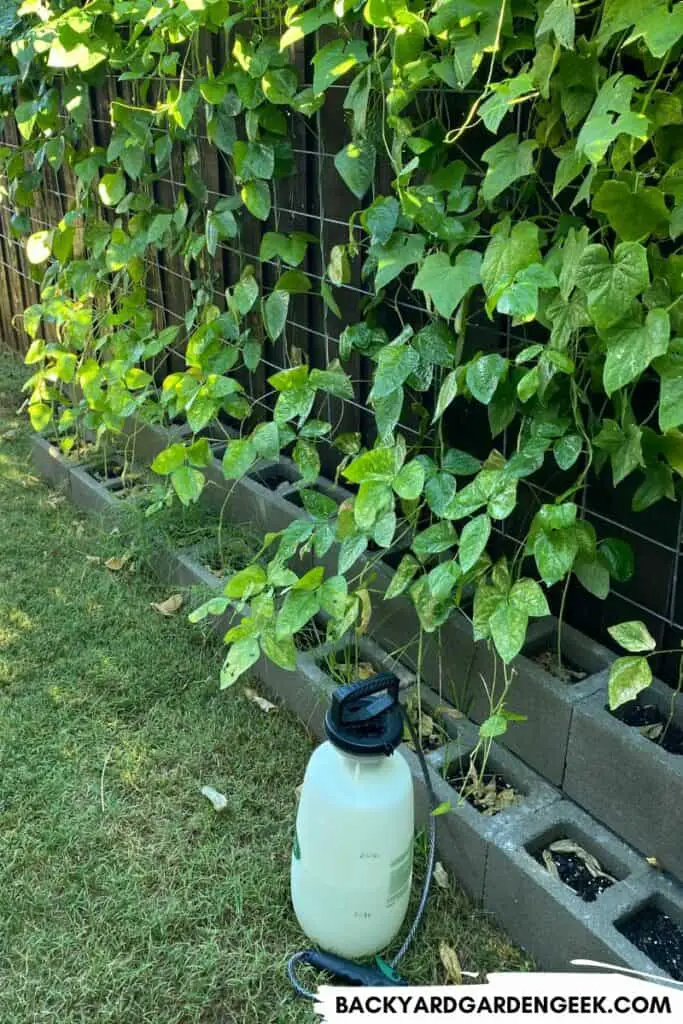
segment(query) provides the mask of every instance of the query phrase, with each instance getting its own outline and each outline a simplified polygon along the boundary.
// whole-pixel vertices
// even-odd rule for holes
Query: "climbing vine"
[[[598,534],[579,506],[582,489],[596,474],[610,473],[615,486],[634,476],[633,511],[676,498],[683,472],[683,91],[680,76],[683,5],[665,0],[442,0],[330,0],[290,5],[262,0],[92,0],[85,4],[28,0],[0,8],[0,115],[17,123],[20,147],[0,146],[5,202],[41,286],[41,302],[26,309],[23,326],[30,337],[27,409],[36,430],[56,432],[65,451],[83,430],[115,434],[132,414],[154,421],[186,420],[192,434],[159,454],[151,466],[183,504],[200,500],[211,451],[201,433],[218,418],[231,429],[223,461],[226,479],[237,480],[262,460],[290,453],[300,473],[305,517],[268,540],[257,560],[228,580],[226,595],[197,611],[195,619],[235,602],[244,614],[228,632],[223,684],[230,684],[264,653],[279,665],[295,668],[296,634],[324,612],[329,637],[370,628],[376,604],[407,594],[415,609],[417,631],[436,632],[454,615],[467,614],[476,639],[489,639],[506,664],[522,650],[530,620],[548,614],[547,590],[573,579],[600,599],[633,572],[631,551],[621,540]],[[323,276],[305,269],[322,240],[306,232],[281,233],[272,222],[274,182],[294,174],[293,118],[315,125],[332,91],[343,86],[347,141],[333,158],[340,185],[358,200],[346,241],[321,252]],[[286,345],[291,297],[307,293],[339,322],[338,293],[357,267],[372,295],[359,322],[343,324],[337,359],[317,369]],[[192,299],[180,325],[159,329],[147,299],[150,267],[160,252],[180,257],[192,281]],[[374,366],[368,396],[377,434],[372,448],[328,419],[329,399],[359,400],[361,384],[349,370],[358,354]],[[224,243],[239,249],[245,225],[261,224],[259,258],[278,265],[275,285],[264,289],[259,264],[247,260],[216,305],[215,255]],[[73,186],[68,211],[57,224],[34,231],[30,217],[47,167]],[[609,691],[613,707],[634,696],[651,681],[648,641],[613,669]],[[107,145],[96,145],[89,127],[91,96],[110,76],[118,81]],[[214,202],[204,181],[197,139],[204,134],[223,160],[232,191]],[[332,448],[352,497],[340,504],[314,490],[322,451]],[[270,413],[247,385],[275,342],[285,343],[286,365],[268,377]],[[366,552],[400,554],[389,590],[377,594]],[[526,521],[520,515],[550,466],[562,472],[562,495],[535,503]],[[173,166],[183,185],[172,207],[161,205],[155,185]],[[457,428],[459,413],[479,407],[477,452]],[[225,41],[225,61],[210,61],[200,41],[214,35]],[[502,548],[496,538],[503,524],[522,521],[521,539]],[[315,52],[303,79],[291,54],[303,45]],[[407,294],[424,311],[408,323],[396,299]],[[170,353],[182,356],[184,369],[166,373]],[[311,552],[317,565],[301,576],[301,555]]]

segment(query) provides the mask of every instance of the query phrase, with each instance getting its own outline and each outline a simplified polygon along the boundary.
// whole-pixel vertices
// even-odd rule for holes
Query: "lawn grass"
[[[0,352],[0,1024],[218,1024],[317,1021],[309,1006],[292,998],[284,972],[287,956],[304,943],[288,902],[288,872],[296,793],[313,744],[301,724],[283,708],[266,715],[245,698],[242,684],[221,694],[217,682],[223,653],[219,644],[188,623],[183,613],[167,620],[149,607],[169,594],[139,568],[111,573],[103,561],[126,551],[126,540],[82,516],[32,475],[28,460],[29,430],[15,413],[23,370]],[[464,970],[525,969],[528,960],[454,887],[432,893],[425,927],[404,964],[405,975],[416,983],[444,982],[438,947],[443,940],[457,949]],[[198,790],[207,783],[227,795],[228,808],[218,815]]]

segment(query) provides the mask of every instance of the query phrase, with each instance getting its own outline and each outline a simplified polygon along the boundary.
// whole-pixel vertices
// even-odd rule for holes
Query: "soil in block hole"
[[[634,945],[674,979],[683,982],[683,929],[670,918],[666,913],[655,906],[648,905],[622,923],[617,925],[618,930]]]
[[[101,482],[118,479],[123,476],[125,468],[123,462],[115,459],[110,460],[92,465],[88,467],[89,473],[97,480]]]
[[[683,730],[672,723],[668,724],[668,719],[655,705],[642,704],[637,701],[630,701],[611,713],[615,717],[629,727],[637,728],[641,734],[652,741],[657,743],[670,753],[679,755],[683,754]]]
[[[554,677],[567,684],[574,684],[587,678],[589,673],[580,668],[563,654],[559,660],[557,649],[546,648],[529,654],[528,656]]]
[[[447,769],[446,778],[459,794],[484,816],[492,816],[520,802],[523,797],[498,773],[486,770],[482,775],[476,765],[464,765],[459,761],[454,761]]]
[[[593,902],[603,892],[614,884],[616,879],[605,871],[595,857],[573,840],[566,838],[554,841],[535,854],[535,859],[546,868],[551,875],[569,887],[586,902]]]

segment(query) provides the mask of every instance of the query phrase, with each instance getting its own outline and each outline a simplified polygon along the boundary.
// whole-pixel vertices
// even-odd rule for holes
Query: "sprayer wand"
[[[436,817],[430,812],[428,832],[428,852],[426,872],[420,901],[411,926],[398,952],[389,963],[390,971],[385,974],[378,968],[357,963],[326,952],[312,949],[302,950],[294,954],[288,961],[287,971],[290,982],[298,995],[312,1000],[316,998],[315,994],[303,987],[296,977],[296,964],[307,964],[332,975],[338,979],[352,984],[366,986],[393,986],[406,984],[397,973],[396,968],[403,959],[414,939],[425,910],[434,870],[436,847]],[[416,731],[406,711],[401,708],[423,774],[432,812],[436,809],[437,803],[428,768]]]

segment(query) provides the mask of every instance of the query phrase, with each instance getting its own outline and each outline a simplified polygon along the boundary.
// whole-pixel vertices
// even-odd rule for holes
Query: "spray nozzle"
[[[299,962],[308,964],[319,970],[325,971],[340,980],[352,985],[373,986],[404,986],[409,984],[390,968],[386,971],[371,965],[358,964],[333,954],[318,950],[308,949],[297,955]]]

